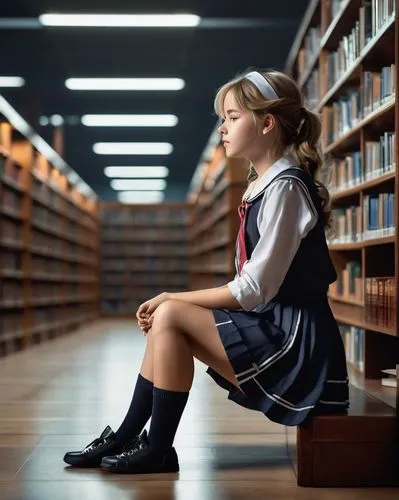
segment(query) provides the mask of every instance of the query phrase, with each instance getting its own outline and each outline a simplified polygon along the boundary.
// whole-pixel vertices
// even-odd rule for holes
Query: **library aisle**
[[[175,442],[179,454],[181,470],[179,474],[136,476],[111,475],[95,469],[77,470],[69,468],[61,461],[65,451],[79,448],[94,438],[108,424],[116,430],[130,402],[132,388],[139,368],[145,340],[133,320],[106,319],[79,329],[76,333],[54,339],[0,360],[0,500],[47,500],[94,499],[137,500],[151,499],[164,500],[174,499],[207,500],[250,498],[254,500],[269,498],[311,499],[397,499],[397,488],[346,489],[300,488],[296,485],[295,465],[291,460],[295,439],[294,431],[269,421],[258,414],[234,405],[206,374],[204,365],[198,363],[193,387]]]

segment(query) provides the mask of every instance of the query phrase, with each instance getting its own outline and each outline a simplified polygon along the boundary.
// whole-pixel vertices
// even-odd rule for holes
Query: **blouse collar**
[[[293,167],[297,166],[297,162],[293,155],[287,154],[278,160],[259,178],[255,187],[246,201],[250,201],[258,196],[272,180],[272,179],[285,170]]]

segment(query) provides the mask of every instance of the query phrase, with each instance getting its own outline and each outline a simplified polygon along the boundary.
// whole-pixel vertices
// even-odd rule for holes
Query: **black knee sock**
[[[139,374],[137,380],[132,400],[127,413],[122,423],[116,433],[116,437],[118,442],[125,444],[141,432],[151,415],[153,402],[153,383]]]
[[[172,447],[174,439],[180,420],[189,396],[189,392],[182,392],[165,390],[154,387],[153,394],[153,407],[152,416],[148,438],[150,446],[155,449],[163,451]]]

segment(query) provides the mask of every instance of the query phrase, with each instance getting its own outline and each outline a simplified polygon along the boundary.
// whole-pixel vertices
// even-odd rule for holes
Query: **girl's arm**
[[[195,304],[209,309],[216,308],[237,309],[241,309],[242,307],[238,301],[233,297],[226,283],[226,285],[220,287],[188,292],[168,293],[168,298],[171,299],[179,300]]]

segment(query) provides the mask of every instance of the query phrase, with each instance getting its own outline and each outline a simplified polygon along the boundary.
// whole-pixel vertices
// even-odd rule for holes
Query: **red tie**
[[[240,225],[237,240],[238,253],[239,257],[238,268],[238,273],[240,276],[242,268],[244,264],[247,259],[247,255],[245,237],[245,229],[247,213],[248,208],[253,204],[245,201],[244,200],[238,208],[238,212],[240,217]]]

